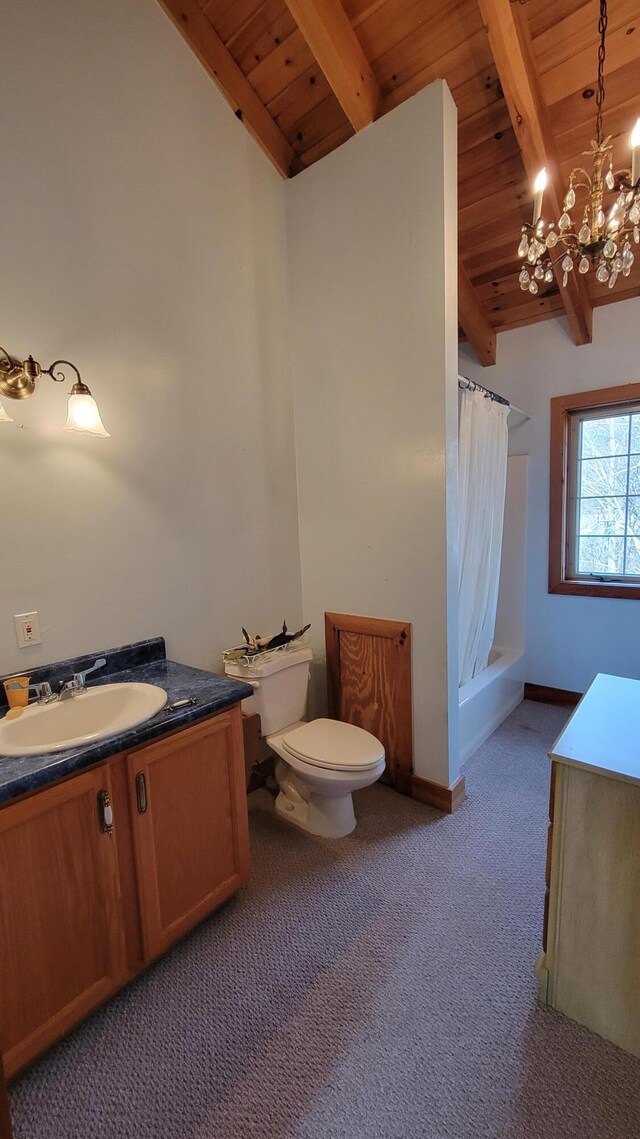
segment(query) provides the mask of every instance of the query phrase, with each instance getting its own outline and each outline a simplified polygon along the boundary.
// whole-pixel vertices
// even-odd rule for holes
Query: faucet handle
[[[53,694],[49,682],[43,682],[22,686],[17,681],[7,685],[7,689],[12,691],[17,690],[35,691],[38,701],[46,701],[52,698]]]
[[[95,663],[89,668],[81,672],[74,674],[73,679],[74,684],[78,687],[84,687],[87,675],[105,666],[106,664],[106,658],[102,657],[95,661]]]

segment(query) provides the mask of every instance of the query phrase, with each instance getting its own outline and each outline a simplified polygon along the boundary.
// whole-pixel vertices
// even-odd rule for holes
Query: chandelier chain
[[[596,102],[597,107],[596,126],[596,140],[599,144],[603,139],[602,129],[602,113],[605,96],[604,77],[604,69],[606,48],[605,47],[605,40],[608,21],[607,6],[607,0],[600,0],[600,14],[598,28],[600,35],[600,42],[598,52],[598,76]]]

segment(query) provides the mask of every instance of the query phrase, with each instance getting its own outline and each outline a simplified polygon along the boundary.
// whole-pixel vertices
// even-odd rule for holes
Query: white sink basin
[[[35,704],[26,708],[17,719],[0,719],[0,755],[24,756],[62,750],[88,744],[133,728],[155,715],[167,702],[167,693],[157,685],[136,682],[108,684],[93,687],[74,697],[44,705]]]

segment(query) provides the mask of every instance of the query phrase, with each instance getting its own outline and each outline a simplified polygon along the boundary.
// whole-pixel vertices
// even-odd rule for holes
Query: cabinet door
[[[109,770],[104,766],[82,774],[0,811],[0,1040],[7,1077],[13,1075],[107,997],[122,983],[125,973],[124,935],[114,834],[103,830],[105,793],[110,796]]]
[[[248,830],[240,710],[238,706],[226,712],[133,753],[128,757],[129,783],[134,825],[135,851],[145,956],[147,960],[159,954],[241,886],[248,876]]]

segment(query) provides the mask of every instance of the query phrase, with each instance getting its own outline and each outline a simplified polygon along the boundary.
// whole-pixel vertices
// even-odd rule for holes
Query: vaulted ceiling
[[[517,277],[520,265],[516,252],[523,223],[532,220],[532,178],[545,165],[552,176],[545,198],[545,216],[560,216],[562,193],[572,167],[581,164],[594,132],[599,0],[325,0],[159,0],[234,108],[281,174],[290,178],[348,140],[352,135],[436,79],[447,80],[458,112],[459,323],[483,364],[494,364],[496,333],[564,314],[576,345],[591,341],[592,307],[640,294],[640,255],[630,276],[619,281],[614,290],[571,273],[568,288],[542,284],[537,297],[521,291]],[[616,166],[629,165],[628,136],[640,111],[640,12],[637,0],[609,0],[604,130],[613,136]]]

